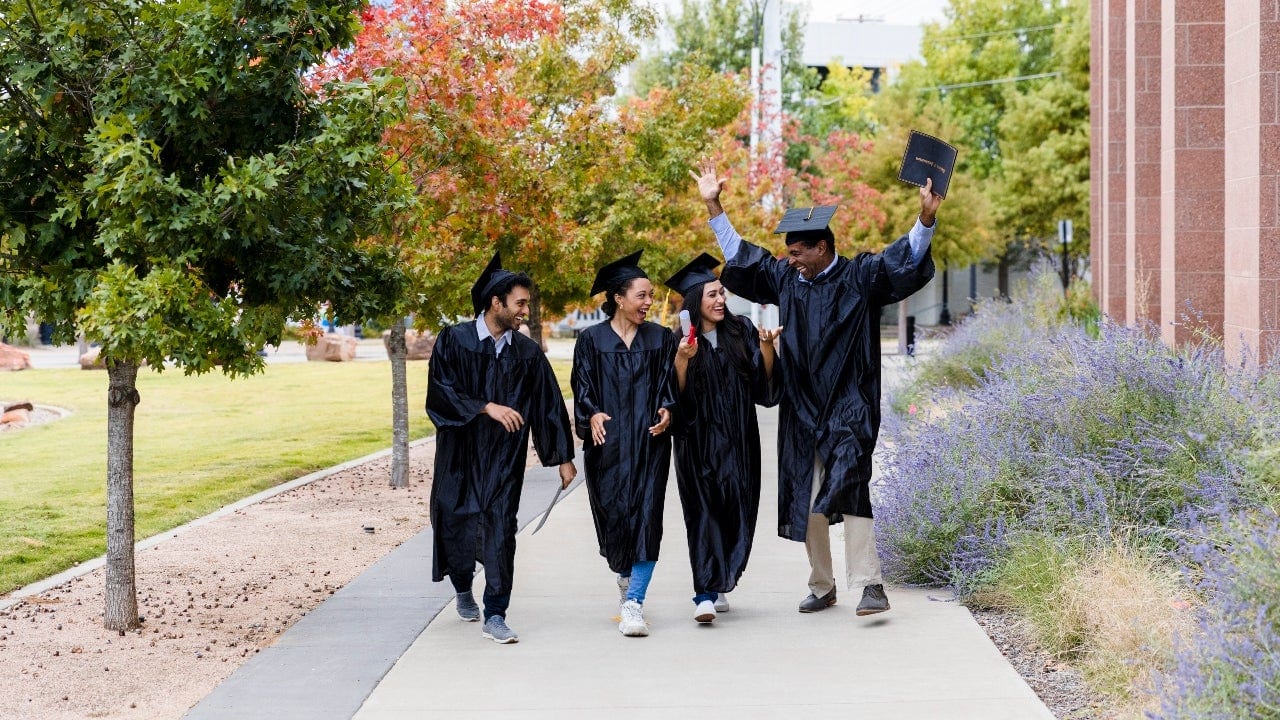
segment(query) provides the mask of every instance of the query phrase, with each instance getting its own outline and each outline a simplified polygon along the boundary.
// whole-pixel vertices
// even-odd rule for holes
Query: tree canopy
[[[381,145],[384,127],[398,109],[396,84],[387,78],[316,86],[307,74],[332,49],[352,42],[357,21],[355,0],[318,0],[304,4],[202,0],[144,3],[121,0],[27,2],[0,0],[0,188],[0,256],[0,321],[9,332],[22,332],[28,313],[54,325],[54,340],[68,343],[80,333],[100,345],[108,370],[107,549],[104,625],[120,631],[139,625],[134,579],[133,428],[137,370],[143,362],[159,372],[172,362],[190,373],[219,369],[233,375],[259,370],[263,343],[278,342],[287,316],[311,317],[321,301],[329,301],[339,317],[363,318],[386,306],[402,286],[400,275],[383,247],[364,243],[400,201],[400,178]]]
[[[285,5],[247,6],[226,0],[143,3],[109,0],[88,4],[66,1],[46,3],[0,2],[0,185],[0,242],[9,267],[0,277],[0,312],[9,331],[22,329],[27,312],[53,324],[55,340],[68,343],[80,332],[102,345],[104,357],[148,362],[158,370],[169,359],[189,371],[250,372],[261,365],[255,350],[279,338],[285,316],[310,316],[319,302],[328,299],[343,316],[358,317],[384,301],[400,280],[384,251],[360,244],[377,227],[399,184],[379,145],[383,126],[394,110],[394,85],[382,78],[310,89],[302,79],[330,48],[352,41],[357,3],[349,0],[310,3],[305,9]]]

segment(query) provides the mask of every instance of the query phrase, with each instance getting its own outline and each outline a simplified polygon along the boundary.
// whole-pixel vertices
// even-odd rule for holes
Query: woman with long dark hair
[[[748,318],[736,316],[726,306],[726,291],[712,270],[720,263],[705,252],[665,282],[683,296],[683,309],[691,320],[692,335],[682,330],[674,364],[679,392],[679,410],[675,436],[676,475],[686,526],[694,587],[695,621],[708,624],[729,607],[723,595],[734,589],[746,566],[750,555],[760,499],[760,443],[755,404],[775,405],[777,383],[773,383],[775,352],[773,343],[781,330],[757,330]]]
[[[617,576],[622,596],[619,629],[626,636],[644,636],[649,633],[641,609],[658,555],[662,534],[662,516],[670,458],[670,425],[675,404],[674,358],[677,340],[664,326],[644,320],[654,300],[652,283],[638,265],[640,251],[600,268],[590,294],[606,292],[602,309],[609,320],[581,331],[576,342],[571,379],[577,432],[583,442],[586,483],[600,550]]]

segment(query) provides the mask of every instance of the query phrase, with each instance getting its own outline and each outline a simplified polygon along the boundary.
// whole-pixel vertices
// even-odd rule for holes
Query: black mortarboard
[[[496,251],[492,258],[471,289],[471,297],[475,313],[479,316],[488,306],[488,301],[495,293],[493,291],[502,283],[515,276],[515,273],[502,269],[500,253]]]
[[[938,138],[913,130],[909,136],[899,173],[899,180],[923,188],[930,177],[933,181],[931,192],[945,198],[954,169],[958,150],[953,146]]]
[[[774,234],[787,233],[786,240],[788,244],[801,240],[810,239],[832,239],[833,236],[828,227],[829,223],[839,206],[835,205],[793,208],[786,211],[775,230]]]
[[[721,262],[705,252],[696,258],[666,280],[665,284],[681,295],[686,295],[698,285],[718,279],[713,271]]]
[[[648,278],[647,274],[637,265],[644,250],[639,250],[631,254],[607,264],[598,270],[590,293],[592,295],[606,291],[628,280],[636,278]]]

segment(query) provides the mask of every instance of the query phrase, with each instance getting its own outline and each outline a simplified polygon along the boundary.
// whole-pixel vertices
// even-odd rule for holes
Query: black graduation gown
[[[721,331],[718,349],[700,335],[698,354],[691,360],[685,388],[680,394],[674,446],[677,482],[686,526],[694,591],[699,592],[732,592],[745,569],[751,552],[760,498],[760,440],[755,404],[771,405],[776,403],[764,370],[756,329],[749,319],[740,316],[733,321],[743,323],[751,353],[753,375],[744,378],[732,364]]]
[[[678,341],[670,330],[651,322],[640,324],[629,350],[607,321],[581,331],[575,346],[571,384],[573,388],[577,433],[583,441],[586,482],[601,555],[607,559],[610,569],[626,576],[637,561],[657,560],[661,541],[664,499],[670,463],[671,430],[652,437],[648,429],[658,421],[658,408],[667,408],[674,418],[676,386],[673,362]],[[599,411],[613,418],[605,424],[606,436],[603,446],[593,444],[589,419]]]
[[[515,331],[501,355],[496,357],[492,338],[479,339],[473,321],[443,329],[436,341],[430,361],[426,410],[436,429],[435,472],[429,501],[434,543],[433,580],[439,582],[449,575],[473,573],[477,559],[486,567],[487,591],[498,595],[511,592],[517,518],[530,434],[542,465],[556,466],[574,459],[572,432],[562,393],[546,356],[534,341]],[[488,401],[507,406],[519,412],[526,422],[518,432],[509,432],[481,411]]]
[[[880,420],[880,307],[902,300],[926,285],[935,272],[929,251],[916,263],[905,235],[878,254],[863,253],[852,259],[837,257],[835,268],[812,283],[802,282],[799,272],[758,246],[744,241],[736,256],[728,261],[720,279],[730,291],[754,302],[778,304],[784,328],[776,371],[781,370],[782,392],[779,416],[778,451],[779,462],[778,535],[800,542],[806,538],[815,453],[826,467],[827,478],[814,501],[813,510],[839,522],[843,514],[872,518],[869,483]]]

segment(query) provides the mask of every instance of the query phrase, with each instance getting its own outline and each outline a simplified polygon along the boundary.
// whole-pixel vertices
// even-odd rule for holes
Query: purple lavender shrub
[[[1197,560],[1202,577],[1199,586],[1207,600],[1200,613],[1197,636],[1179,639],[1172,668],[1155,678],[1155,689],[1162,699],[1161,712],[1150,716],[1162,720],[1226,720],[1238,718],[1280,718],[1280,565],[1275,561],[1280,554],[1280,517],[1271,512],[1242,515],[1216,529],[1224,535],[1215,542],[1205,540],[1189,548],[1189,555]],[[1201,529],[1214,534],[1215,527]]]

